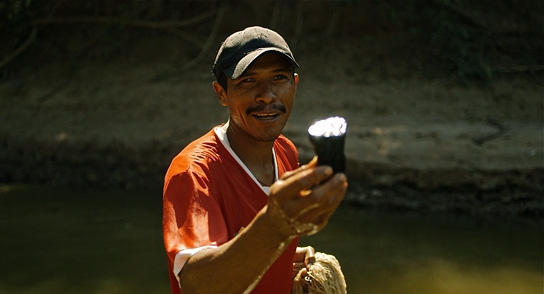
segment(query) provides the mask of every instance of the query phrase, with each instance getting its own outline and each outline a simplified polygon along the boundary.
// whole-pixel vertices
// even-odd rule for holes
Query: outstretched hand
[[[327,224],[329,219],[343,199],[348,185],[346,176],[342,173],[333,174],[332,168],[328,166],[317,166],[317,157],[314,157],[311,162],[295,170],[286,173],[274,184],[270,187],[270,191],[268,205],[266,212],[273,220],[277,226],[275,228],[281,233],[289,236],[296,235],[311,235],[316,233],[322,229]]]

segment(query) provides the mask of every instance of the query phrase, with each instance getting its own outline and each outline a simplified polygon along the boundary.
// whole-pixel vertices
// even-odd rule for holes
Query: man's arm
[[[315,159],[310,164],[285,174],[278,182],[271,186],[268,205],[258,212],[254,219],[238,236],[219,247],[200,251],[191,257],[184,266],[179,276],[184,293],[246,293],[251,291],[258,283],[268,269],[283,252],[293,239],[300,235],[312,234],[322,229],[343,198],[347,188],[347,180],[344,174],[337,174],[331,177],[333,170],[329,167],[315,167]]]

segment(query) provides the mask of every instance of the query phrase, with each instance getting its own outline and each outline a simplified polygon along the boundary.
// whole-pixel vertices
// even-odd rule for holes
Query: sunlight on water
[[[503,293],[522,294],[539,293],[542,289],[542,277],[540,273],[519,268],[510,267],[496,268],[489,269],[483,268],[473,268],[459,265],[453,262],[442,260],[425,261],[411,266],[404,266],[402,273],[393,274],[391,277],[383,276],[373,276],[373,278],[383,281],[389,280],[389,283],[383,283],[369,288],[375,290],[368,293],[408,293],[431,294],[485,293]],[[365,285],[359,285],[361,289],[355,293],[363,293],[362,289]]]
[[[0,293],[169,293],[169,288],[165,254],[163,250],[161,231],[161,191],[127,191],[38,187],[0,186],[0,232],[2,239],[0,250],[4,253],[0,263]],[[543,237],[541,220],[478,219],[474,217],[459,217],[386,212],[372,212],[365,209],[341,206],[324,230],[315,235],[302,238],[301,245],[312,245],[319,251],[335,255],[340,262],[346,278],[349,293],[395,294],[399,293],[436,294],[464,293],[477,294],[499,293],[508,294],[542,294]]]
[[[427,294],[491,294],[541,294],[543,287],[543,239],[542,220],[485,219],[473,217],[457,217],[445,215],[422,215],[406,213],[382,212],[373,212],[347,207],[340,207],[324,230],[313,236],[305,237],[300,241],[304,245],[312,245],[318,251],[335,255],[340,261],[348,286],[348,293],[365,293],[388,294],[410,293]]]

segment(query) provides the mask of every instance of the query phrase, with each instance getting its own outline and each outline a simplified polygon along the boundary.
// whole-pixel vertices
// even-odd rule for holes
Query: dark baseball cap
[[[283,38],[277,33],[269,29],[257,26],[253,26],[232,34],[223,42],[217,54],[212,70],[218,81],[223,72],[229,79],[236,79],[245,71],[252,62],[265,52],[277,52],[282,54],[297,67],[299,66],[294,57],[289,47]]]

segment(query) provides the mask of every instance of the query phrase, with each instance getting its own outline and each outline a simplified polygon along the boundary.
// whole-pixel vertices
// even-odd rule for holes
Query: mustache
[[[287,110],[285,106],[283,105],[279,105],[273,104],[275,105],[272,105],[271,109],[267,109],[267,105],[259,105],[255,107],[251,107],[246,110],[246,115],[248,115],[253,112],[261,112],[267,110],[280,111],[278,112],[286,113]]]

